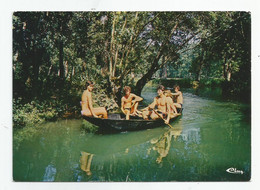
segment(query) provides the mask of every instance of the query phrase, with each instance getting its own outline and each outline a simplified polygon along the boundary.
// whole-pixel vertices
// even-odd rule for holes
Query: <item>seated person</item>
[[[174,103],[174,106],[177,108],[181,109],[183,105],[183,96],[181,90],[180,92],[180,87],[177,85],[174,86],[175,93],[172,93],[170,94],[176,97],[176,103]]]
[[[94,87],[94,85],[91,81],[87,81],[86,84],[86,90],[84,92],[83,91],[81,104],[82,108],[82,112],[81,110],[82,115],[89,116],[98,117],[102,117],[106,119],[107,117],[107,112],[105,108],[103,107],[101,107],[93,108],[92,99],[92,93],[91,93]]]
[[[176,108],[174,104],[174,102],[172,98],[173,95],[172,94],[170,90],[165,90],[164,93],[166,97],[168,104],[169,102],[171,117],[172,117],[176,115],[179,115],[179,113],[178,113]]]
[[[129,120],[130,116],[131,115],[135,116],[139,114],[139,111],[137,109],[139,102],[143,100],[144,99],[132,93],[131,92],[131,88],[129,86],[125,86],[124,89],[124,95],[121,99],[121,108],[122,112],[126,115],[126,120]]]
[[[154,99],[153,103],[148,106],[148,107],[144,109],[142,113],[143,117],[143,119],[148,120],[149,115],[153,120],[157,119],[161,118],[160,117],[164,119],[165,123],[168,124],[170,119],[170,104],[169,104],[167,99],[165,95],[164,94],[164,87],[163,85],[159,85],[157,89],[158,96],[154,98]],[[154,109],[157,105],[157,110],[154,110]]]

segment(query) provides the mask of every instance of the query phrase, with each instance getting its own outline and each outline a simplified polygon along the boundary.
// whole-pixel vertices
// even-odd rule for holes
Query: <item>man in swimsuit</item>
[[[174,103],[174,106],[177,108],[181,109],[183,104],[183,96],[181,90],[180,92],[180,87],[177,85],[174,86],[175,93],[170,93],[174,96],[176,96],[176,103]]]
[[[82,108],[82,112],[81,110],[82,115],[89,116],[97,117],[101,117],[106,119],[107,117],[107,112],[105,108],[103,107],[101,107],[93,108],[92,99],[92,93],[91,93],[94,87],[94,85],[91,81],[87,81],[86,84],[86,90],[84,92],[83,91],[81,104]]]
[[[154,98],[154,99],[153,103],[148,106],[148,107],[143,110],[142,114],[144,119],[147,120],[148,120],[149,115],[153,120],[158,119],[161,117],[157,115],[159,114],[163,118],[165,119],[165,123],[168,124],[170,119],[170,104],[169,104],[167,99],[165,95],[164,94],[164,87],[163,85],[159,85],[157,89],[158,96]],[[157,105],[157,109],[155,112],[154,109]]]
[[[164,93],[166,97],[166,99],[169,104],[171,116],[172,117],[176,116],[174,115],[179,115],[179,113],[178,113],[176,108],[174,104],[174,102],[172,98],[173,96],[170,90],[165,90]]]
[[[121,108],[122,112],[126,115],[126,120],[129,120],[131,114],[132,115],[134,116],[139,114],[139,111],[137,109],[139,102],[143,100],[144,99],[132,93],[131,92],[131,88],[129,86],[125,86],[124,89],[124,95],[121,99]]]

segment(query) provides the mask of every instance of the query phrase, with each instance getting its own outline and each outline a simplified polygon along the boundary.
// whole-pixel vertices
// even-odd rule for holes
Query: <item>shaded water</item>
[[[38,133],[28,141],[23,142],[17,150],[14,146],[13,159],[13,177],[15,181],[136,181],[246,181],[250,179],[251,171],[251,139],[250,106],[238,103],[210,99],[201,97],[193,94],[188,91],[184,93],[184,107],[183,116],[179,119],[172,123],[174,129],[164,126],[153,129],[134,132],[127,132],[116,134],[87,134],[80,126],[83,120],[68,120],[48,123],[39,127]],[[156,94],[153,88],[149,88],[144,91],[142,96],[150,103]],[[235,168],[238,172],[234,174],[225,171],[230,168]]]

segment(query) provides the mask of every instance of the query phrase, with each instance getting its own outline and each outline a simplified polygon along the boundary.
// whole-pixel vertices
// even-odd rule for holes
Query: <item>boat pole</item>
[[[157,115],[165,122],[167,121],[154,109],[152,109],[155,113]],[[171,128],[173,128],[168,122],[167,125]]]

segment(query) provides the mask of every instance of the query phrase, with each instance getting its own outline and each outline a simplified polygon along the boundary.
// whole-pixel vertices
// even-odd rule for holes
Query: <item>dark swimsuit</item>
[[[164,113],[160,111],[157,111],[157,113],[162,114],[163,118],[167,118],[167,113]]]
[[[181,113],[183,109],[182,107],[184,106],[180,103],[179,103],[181,106],[181,108],[176,108],[178,113]]]

